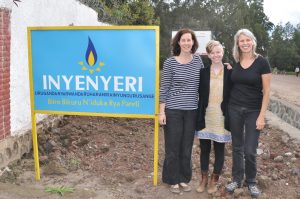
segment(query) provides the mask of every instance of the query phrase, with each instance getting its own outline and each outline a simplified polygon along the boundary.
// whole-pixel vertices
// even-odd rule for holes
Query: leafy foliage
[[[79,0],[96,10],[101,21],[116,25],[160,25],[160,65],[162,66],[163,61],[170,56],[171,50],[170,46],[171,38],[171,32],[183,28],[189,28],[198,31],[212,31],[213,39],[219,40],[225,48],[224,61],[233,63],[232,51],[234,34],[241,28],[246,28],[251,30],[255,35],[257,39],[257,51],[264,56],[268,57],[272,67],[276,67],[280,70],[293,70],[294,67],[300,65],[300,23],[295,28],[289,23],[284,26],[280,24],[275,26],[270,22],[263,9],[264,0],[169,0]]]
[[[269,45],[269,40],[268,31],[272,30],[273,24],[268,19],[263,10],[263,0],[186,0],[184,1],[175,1],[169,4],[170,8],[161,18],[161,31],[164,32],[172,32],[170,31],[186,27],[196,30],[208,30],[212,31],[213,39],[219,40],[224,45],[225,49],[224,61],[233,61],[231,50],[233,46],[233,38],[236,31],[242,28],[247,28],[254,32],[258,41],[258,52],[266,56]],[[165,42],[163,42],[166,38],[170,39],[170,35],[161,35],[161,39],[162,43],[161,48],[161,53],[163,57],[169,56],[170,49],[166,50]],[[163,17],[168,19],[164,20]],[[167,21],[167,23],[163,22]]]
[[[45,188],[45,192],[52,193],[57,193],[62,196],[66,193],[71,193],[69,192],[73,193],[74,192],[74,188],[66,187],[63,186],[59,187],[47,187]]]
[[[159,19],[154,16],[154,9],[150,1],[146,0],[113,0],[115,1],[109,0],[79,0],[83,3],[95,9],[98,13],[98,17],[100,21],[116,25],[159,25]]]
[[[284,26],[281,24],[277,25],[274,30],[271,37],[272,37],[271,44],[269,52],[269,59],[272,66],[275,67],[280,70],[290,71],[294,71],[295,67],[300,65],[300,24],[295,28],[292,24],[288,23],[287,22]]]

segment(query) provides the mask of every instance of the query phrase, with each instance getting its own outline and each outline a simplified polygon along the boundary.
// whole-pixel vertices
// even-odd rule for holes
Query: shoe
[[[218,174],[214,174],[214,172],[211,176],[211,177],[208,187],[207,192],[210,194],[217,192],[218,188],[217,189],[217,184],[219,179],[219,175]]]
[[[233,193],[235,189],[242,187],[241,186],[241,184],[237,182],[233,181],[235,182],[232,182],[229,184],[225,186],[225,190],[228,192]]]
[[[201,173],[202,173],[201,177],[201,181],[199,187],[195,190],[199,193],[200,193],[204,192],[206,187],[208,183],[208,173],[207,171],[205,172],[202,171]]]
[[[190,186],[187,184],[185,183],[181,183],[179,184],[183,191],[186,192],[190,192],[192,190]]]
[[[171,192],[176,194],[180,194],[180,189],[177,183],[176,185],[172,185],[170,186],[170,190]]]
[[[260,192],[257,186],[255,185],[257,184],[251,184],[253,185],[248,185],[248,188],[250,192],[251,197],[256,198],[258,198],[260,194]]]

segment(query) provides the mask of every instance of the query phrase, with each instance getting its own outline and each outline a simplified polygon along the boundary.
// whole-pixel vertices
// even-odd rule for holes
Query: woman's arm
[[[172,74],[171,63],[170,65],[169,60],[168,60],[164,62],[161,81],[160,86],[160,95],[159,99],[160,103],[159,107],[158,120],[161,126],[166,124],[165,105],[166,106],[167,95],[170,89],[172,78],[173,80]]]
[[[262,78],[263,94],[262,104],[261,108],[260,113],[256,122],[256,129],[261,130],[263,129],[265,124],[265,120],[266,112],[268,107],[270,95],[270,89],[271,73],[267,73],[269,74],[262,74]]]
[[[159,106],[159,111],[160,109],[158,116],[159,116],[158,119],[160,125],[165,125],[166,123],[165,107],[165,103],[161,103]]]

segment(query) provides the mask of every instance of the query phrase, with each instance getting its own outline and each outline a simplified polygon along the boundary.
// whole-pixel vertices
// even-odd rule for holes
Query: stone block
[[[286,122],[299,129],[300,129],[300,108],[294,105],[276,98],[277,97],[271,97],[270,101],[269,110],[280,118]]]
[[[8,165],[9,163],[21,158],[25,153],[29,153],[32,147],[32,132],[33,131],[29,130],[28,131],[19,133],[17,135],[19,136],[9,136],[2,140],[0,140],[0,169]],[[44,133],[45,130],[49,127],[58,125],[60,120],[63,116],[51,115],[51,117],[46,118],[42,121],[37,124],[37,132],[40,133]]]

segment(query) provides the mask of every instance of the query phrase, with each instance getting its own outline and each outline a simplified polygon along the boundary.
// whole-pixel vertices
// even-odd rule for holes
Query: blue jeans
[[[191,156],[195,130],[196,126],[196,118],[197,110],[183,110],[165,109],[166,117],[166,124],[164,127],[165,151],[165,157],[162,174],[162,181],[167,184],[174,185],[182,182],[187,183],[191,180],[192,172]]]
[[[244,177],[244,173],[246,176],[246,182],[249,184],[256,184],[256,175],[257,171],[256,162],[256,151],[258,146],[258,142],[260,131],[256,129],[256,121],[259,115],[260,110],[253,110],[243,107],[233,105],[229,105],[229,113],[230,125],[232,137],[232,171],[233,181],[241,183]]]

